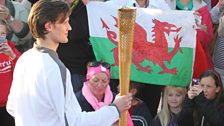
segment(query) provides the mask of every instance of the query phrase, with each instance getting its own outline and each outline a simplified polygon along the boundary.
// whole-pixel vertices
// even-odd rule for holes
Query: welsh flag
[[[131,68],[131,80],[145,83],[149,84],[166,85],[187,86],[191,81],[193,70],[194,59],[195,53],[196,39],[195,20],[193,12],[185,11],[173,11],[165,12],[160,10],[150,9],[139,9],[138,7],[136,15],[133,52]],[[96,56],[97,60],[103,60],[111,64],[112,64],[111,71],[111,78],[115,79],[119,79],[119,75],[118,46],[118,24],[117,14],[120,7],[109,2],[102,3],[100,2],[90,2],[87,6],[88,17],[90,33],[90,40],[92,44],[95,56]]]

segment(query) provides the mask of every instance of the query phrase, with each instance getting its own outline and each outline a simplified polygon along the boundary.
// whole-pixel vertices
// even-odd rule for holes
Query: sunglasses
[[[91,67],[97,67],[101,65],[102,65],[104,68],[109,69],[111,65],[108,63],[101,61],[92,61],[94,62],[90,62],[88,66]]]

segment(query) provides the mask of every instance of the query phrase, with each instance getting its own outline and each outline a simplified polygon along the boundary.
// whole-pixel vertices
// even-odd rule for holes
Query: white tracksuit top
[[[54,61],[48,53],[44,53],[39,51],[35,49],[31,49],[26,52],[18,59],[14,72],[12,85],[8,99],[7,107],[7,111],[15,118],[16,126],[65,126],[64,110],[65,111],[69,126],[109,126],[119,118],[119,114],[117,110],[114,106],[110,106],[104,107],[98,111],[94,112],[82,112],[81,108],[73,92],[70,75],[70,73],[67,69],[66,92],[66,97],[64,94],[64,89],[61,76],[60,71],[58,64]]]

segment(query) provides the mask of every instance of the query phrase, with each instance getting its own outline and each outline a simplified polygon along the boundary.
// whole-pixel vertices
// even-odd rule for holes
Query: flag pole
[[[122,95],[126,95],[129,91],[130,75],[130,71],[132,59],[132,53],[134,37],[134,28],[136,13],[136,9],[124,7],[118,10],[118,24],[119,40],[118,44],[119,54],[119,73],[120,83],[119,81],[120,87],[120,94]],[[121,113],[121,117],[119,121],[120,126],[127,126],[128,122],[128,111],[126,111]]]

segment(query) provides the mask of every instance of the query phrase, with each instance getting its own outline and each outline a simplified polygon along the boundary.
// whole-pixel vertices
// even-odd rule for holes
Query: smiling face
[[[209,100],[212,100],[216,98],[216,94],[220,91],[220,87],[218,86],[216,86],[215,81],[211,76],[207,76],[209,77],[205,77],[200,80],[200,85],[204,92],[204,96]]]
[[[94,96],[98,99],[102,99],[104,95],[106,89],[109,84],[109,79],[106,73],[102,72],[100,72],[95,74],[88,80],[90,89]]]
[[[67,17],[64,22],[57,22],[52,24],[51,35],[52,40],[55,42],[66,43],[68,42],[68,38],[66,37],[68,37],[68,33],[71,29],[71,27],[69,23],[69,17]]]
[[[182,104],[185,97],[185,94],[180,94],[182,93],[178,92],[176,88],[170,88],[167,93],[167,102],[171,110],[173,109],[177,109],[182,107]]]

